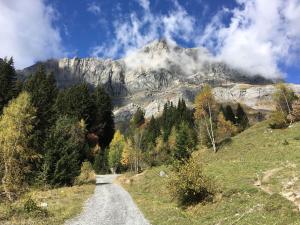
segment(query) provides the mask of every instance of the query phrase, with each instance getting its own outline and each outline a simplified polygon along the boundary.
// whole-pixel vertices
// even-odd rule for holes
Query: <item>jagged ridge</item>
[[[204,83],[208,83],[215,87],[219,87],[217,95],[220,99],[225,100],[224,96],[230,97],[228,101],[247,96],[247,93],[242,96],[232,95],[230,90],[239,84],[243,83],[256,85],[271,84],[273,81],[265,79],[260,76],[254,76],[231,67],[221,62],[215,61],[206,48],[182,48],[175,45],[164,40],[160,40],[149,44],[140,50],[122,59],[118,60],[91,58],[81,58],[50,60],[38,63],[21,71],[24,76],[27,76],[35,71],[40,64],[44,65],[46,69],[54,73],[60,87],[66,87],[81,81],[85,81],[92,86],[103,85],[113,98],[116,109],[115,113],[117,121],[127,119],[134,110],[139,106],[146,108],[146,116],[159,113],[162,109],[165,102],[169,100],[176,102],[180,98],[184,98],[190,105],[196,93]],[[260,93],[255,96],[260,98]],[[251,102],[250,107],[254,107]]]

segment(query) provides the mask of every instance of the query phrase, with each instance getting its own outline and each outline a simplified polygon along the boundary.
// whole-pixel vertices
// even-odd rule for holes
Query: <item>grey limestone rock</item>
[[[273,81],[231,67],[221,62],[215,61],[206,48],[182,48],[175,45],[164,40],[160,40],[149,44],[140,50],[121,59],[117,60],[93,58],[54,59],[38,63],[21,71],[20,74],[26,77],[37,69],[39,65],[44,65],[46,70],[54,73],[60,87],[66,87],[84,80],[92,87],[99,85],[103,85],[112,97],[115,107],[115,117],[117,122],[128,120],[138,107],[144,108],[146,117],[158,114],[162,112],[163,106],[168,100],[177,103],[179,98],[184,98],[189,106],[192,106],[194,98],[197,93],[206,82],[213,87],[217,100],[221,102],[239,102],[255,110],[271,110],[273,106],[270,101],[272,93],[274,92]],[[299,93],[300,87],[296,85],[292,85]]]

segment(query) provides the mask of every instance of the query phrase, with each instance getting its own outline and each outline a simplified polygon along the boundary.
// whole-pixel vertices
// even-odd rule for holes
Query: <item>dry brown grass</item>
[[[29,225],[33,224],[44,225],[56,225],[63,224],[65,220],[71,218],[80,213],[85,202],[88,198],[94,191],[95,185],[90,184],[88,185],[77,186],[69,187],[64,187],[55,189],[43,190],[33,190],[29,192],[16,202],[12,204],[5,202],[0,202],[0,224],[19,225],[23,224]],[[47,204],[46,210],[48,215],[32,213],[25,212],[24,207],[24,201],[30,197],[37,203],[38,207],[43,203]]]

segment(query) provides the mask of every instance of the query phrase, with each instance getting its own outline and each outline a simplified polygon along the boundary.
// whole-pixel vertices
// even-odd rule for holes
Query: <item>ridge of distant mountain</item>
[[[189,106],[191,106],[195,96],[203,84],[208,83],[213,87],[218,101],[231,103],[240,102],[251,109],[263,111],[272,109],[271,96],[274,90],[273,81],[258,75],[252,75],[244,71],[230,67],[224,63],[215,60],[206,48],[183,48],[175,45],[165,40],[159,40],[151,43],[139,50],[121,59],[117,60],[93,58],[73,58],[53,59],[46,61],[37,63],[21,71],[20,74],[25,77],[34,72],[40,65],[44,66],[46,70],[55,74],[59,87],[66,87],[79,82],[84,81],[92,86],[103,85],[112,97],[115,107],[115,112],[116,122],[128,120],[137,107],[141,107],[145,109],[146,118],[155,115],[162,111],[165,102],[170,101],[177,103],[179,98],[184,98]],[[296,85],[292,86],[300,93],[300,87]]]

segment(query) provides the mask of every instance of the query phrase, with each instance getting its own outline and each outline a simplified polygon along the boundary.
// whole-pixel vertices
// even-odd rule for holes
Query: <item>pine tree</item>
[[[85,138],[86,132],[84,123],[80,122],[76,119],[65,116],[58,118],[58,119],[53,127],[50,131],[49,135],[46,140],[45,145],[46,152],[44,162],[44,171],[43,171],[46,182],[54,186],[61,185],[72,185],[74,181],[75,177],[79,176],[82,155],[84,154]]]
[[[240,104],[239,103],[236,111],[236,120],[238,125],[242,130],[246,129],[249,125],[249,120],[246,113],[245,114],[244,110]]]
[[[150,148],[154,146],[155,144],[156,139],[160,134],[160,130],[159,125],[156,119],[155,119],[153,115],[150,120],[145,129],[145,135],[144,140],[145,144],[145,148]]]
[[[17,76],[14,67],[13,60],[11,57],[9,60],[5,59],[4,60],[0,58],[0,115],[2,112],[3,108],[12,98],[17,96],[18,92],[16,85]]]
[[[140,127],[143,123],[144,125],[145,119],[145,112],[140,108],[138,108],[134,115],[133,114],[132,120],[131,122],[134,127]]]
[[[227,105],[224,111],[224,114],[223,114],[226,120],[231,122],[232,124],[236,124],[236,120],[235,115],[231,106],[229,105]]]
[[[108,168],[104,168],[105,162],[106,161],[105,154],[102,153],[104,153],[102,149],[95,155],[95,157],[93,167],[96,172],[97,173],[101,173],[106,172],[106,169]]]
[[[94,100],[94,105],[95,109],[93,117],[92,126],[90,130],[90,131],[96,133],[99,139],[99,143],[102,149],[104,149],[108,146],[112,139],[114,134],[114,124],[113,107],[110,96],[109,96],[101,86],[97,86],[92,95],[92,99]]]
[[[171,152],[173,152],[176,148],[176,144],[177,130],[175,126],[174,126],[171,131],[171,134],[169,135],[168,142],[168,146]]]
[[[193,134],[191,130],[188,126],[186,122],[182,122],[179,126],[176,137],[176,145],[175,150],[173,153],[173,158],[180,161],[183,161],[189,158],[191,154],[191,152],[195,146],[196,144],[196,140],[194,135],[193,137]]]
[[[47,75],[44,67],[40,67],[35,74],[31,75],[24,84],[23,89],[28,92],[31,96],[31,100],[34,106],[37,110],[37,122],[35,127],[35,131],[33,147],[38,150],[42,150],[41,146],[43,146],[45,140],[46,134],[48,130],[55,120],[53,107],[57,96],[57,91],[56,82],[53,74]]]
[[[75,118],[78,120],[84,119],[86,122],[88,130],[91,128],[95,113],[95,106],[89,91],[88,85],[85,83],[81,83],[59,92],[54,107],[58,117],[61,116],[67,116]]]
[[[29,143],[33,129],[36,111],[30,101],[30,95],[24,91],[15,99],[10,102],[8,106],[4,108],[4,112],[0,119],[0,155],[1,159],[0,162],[4,163],[4,175],[2,179],[3,188],[7,198],[11,201],[22,192],[26,184],[26,175],[29,171],[29,161],[34,159],[38,156],[33,150],[29,148]]]

